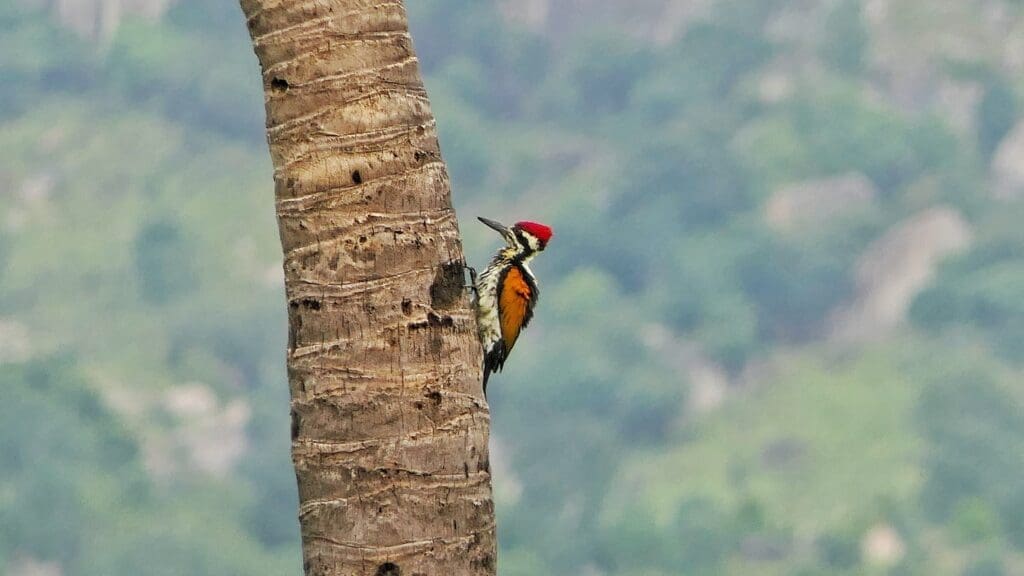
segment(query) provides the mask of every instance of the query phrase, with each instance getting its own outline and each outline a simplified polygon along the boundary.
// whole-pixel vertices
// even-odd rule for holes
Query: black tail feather
[[[485,397],[486,399],[487,387],[490,374],[494,372],[500,372],[503,366],[505,359],[505,354],[504,343],[499,340],[489,351],[485,351],[485,355],[483,365],[483,380],[482,384]]]

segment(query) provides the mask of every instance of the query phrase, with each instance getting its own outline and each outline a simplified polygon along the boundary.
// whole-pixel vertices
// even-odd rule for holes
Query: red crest
[[[546,244],[553,235],[553,232],[551,228],[545,225],[539,223],[528,221],[520,221],[515,224],[515,227],[524,231],[538,238],[541,242]]]

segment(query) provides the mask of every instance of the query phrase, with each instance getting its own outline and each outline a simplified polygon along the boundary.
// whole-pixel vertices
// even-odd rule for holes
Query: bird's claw
[[[464,285],[464,288],[469,289],[473,291],[475,297],[479,296],[476,285],[477,285],[477,272],[475,268],[464,263],[463,266],[463,270],[469,273],[470,280],[469,284]]]

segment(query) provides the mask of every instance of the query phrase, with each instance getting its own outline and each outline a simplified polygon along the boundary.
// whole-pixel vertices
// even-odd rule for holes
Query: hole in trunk
[[[274,77],[271,81],[271,88],[274,93],[283,93],[287,92],[290,86],[287,80],[278,77]]]

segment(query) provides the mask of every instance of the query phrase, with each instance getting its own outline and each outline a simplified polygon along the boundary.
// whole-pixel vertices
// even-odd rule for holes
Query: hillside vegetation
[[[549,250],[535,261],[543,295],[535,320],[490,392],[502,576],[845,575],[1024,575],[1024,313],[1024,4],[1016,0],[527,0],[415,0],[407,3],[471,260],[481,267],[499,239],[472,217],[542,220],[556,230]],[[259,73],[239,8],[230,1],[14,1],[0,6],[0,345],[0,573],[12,576],[280,576],[301,571],[284,368],[285,308]]]

